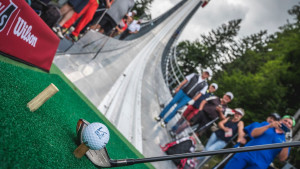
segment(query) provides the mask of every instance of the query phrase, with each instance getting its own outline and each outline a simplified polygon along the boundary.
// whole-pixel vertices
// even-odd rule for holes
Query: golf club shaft
[[[283,143],[271,144],[254,146],[244,147],[234,148],[224,149],[213,151],[208,151],[191,153],[179,154],[163,156],[154,157],[137,159],[131,159],[115,160],[111,160],[112,166],[123,166],[136,164],[141,163],[153,162],[170,160],[186,158],[199,157],[204,156],[208,156],[222,154],[235,153],[253,151],[263,150],[268,149],[272,149],[288,147],[295,147],[300,146],[300,141],[293,141],[295,142]]]
[[[227,155],[221,162],[217,164],[218,165],[213,168],[216,169],[217,169],[222,165],[235,154],[233,153],[231,153]],[[238,148],[240,145],[239,141],[234,147],[234,148]]]

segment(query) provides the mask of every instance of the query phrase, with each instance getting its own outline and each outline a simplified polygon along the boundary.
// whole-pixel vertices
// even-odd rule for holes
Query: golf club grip
[[[272,149],[288,147],[295,147],[300,146],[300,141],[293,141],[295,142],[284,143],[280,143],[263,145],[244,147],[235,148],[223,149],[214,151],[210,151],[191,153],[178,154],[163,156],[146,158],[138,159],[133,159],[115,160],[111,160],[112,164],[112,166],[123,166],[136,164],[141,163],[154,162],[158,161],[162,161],[178,159],[196,157],[204,156],[208,156],[222,154],[236,153],[250,151],[255,151],[259,150]]]

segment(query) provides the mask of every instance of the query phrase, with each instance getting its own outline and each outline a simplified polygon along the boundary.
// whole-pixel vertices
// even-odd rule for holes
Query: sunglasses
[[[242,116],[242,114],[238,112],[235,113]]]

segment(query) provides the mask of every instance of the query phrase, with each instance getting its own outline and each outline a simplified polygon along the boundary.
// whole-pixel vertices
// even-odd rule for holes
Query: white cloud
[[[171,8],[179,2],[180,2],[180,0],[176,0],[170,1],[172,0],[154,0],[152,4],[151,5],[151,9],[150,7],[151,14],[153,19],[159,16]]]
[[[222,24],[234,19],[243,19],[241,25],[241,29],[239,33],[239,37],[247,36],[251,34],[259,32],[261,30],[266,30],[270,33],[277,31],[279,26],[281,26],[286,23],[287,19],[291,20],[290,15],[286,11],[299,2],[292,0],[253,0],[249,1],[245,0],[211,0],[209,4],[204,8],[199,8],[198,10],[185,28],[180,37],[179,40],[195,40],[196,38],[200,38],[200,34],[206,33],[213,29],[215,29]],[[156,17],[169,9],[181,0],[154,0],[151,10],[152,15]]]

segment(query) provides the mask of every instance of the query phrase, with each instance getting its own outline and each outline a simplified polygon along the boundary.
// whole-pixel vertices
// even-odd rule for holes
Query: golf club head
[[[85,155],[87,156],[92,163],[98,167],[112,167],[112,161],[111,161],[109,156],[105,147],[99,150],[91,150],[91,149],[87,151]],[[82,134],[84,130],[84,128],[88,126],[90,123],[83,119],[80,119],[77,124],[77,128],[76,129],[77,133],[77,137],[80,142],[79,143],[79,144],[83,143],[82,138]]]

